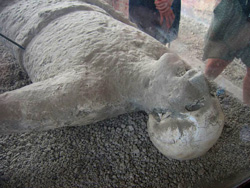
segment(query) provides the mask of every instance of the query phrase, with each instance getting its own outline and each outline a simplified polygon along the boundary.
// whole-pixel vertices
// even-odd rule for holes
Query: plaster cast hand
[[[207,62],[205,70],[205,74],[207,78],[212,79],[214,79],[222,73],[223,71],[227,66],[227,65],[231,62],[220,59],[208,59]],[[250,106],[250,69],[248,66],[246,75],[243,81],[243,102],[248,105]]]
[[[162,25],[165,18],[166,22],[166,25],[168,29],[171,28],[172,25],[174,21],[175,17],[175,16],[171,8],[173,1],[174,0],[156,0],[155,3],[156,7],[160,13],[160,24]]]

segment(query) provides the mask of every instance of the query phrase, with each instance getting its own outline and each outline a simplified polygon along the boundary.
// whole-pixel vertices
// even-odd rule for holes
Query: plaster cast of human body
[[[5,133],[44,130],[65,126],[86,125],[125,113],[137,110],[144,110],[149,113],[155,112],[149,116],[148,127],[151,140],[160,151],[168,157],[182,160],[197,157],[205,153],[217,140],[223,128],[224,118],[217,99],[211,95],[206,80],[202,74],[190,69],[178,56],[170,52],[161,44],[153,38],[133,27],[131,23],[120,15],[116,13],[106,4],[101,1],[50,1],[50,3],[36,0],[27,2],[22,0],[5,7],[0,14],[0,24],[7,35],[26,48],[25,52],[14,48],[15,55],[29,75],[33,83],[20,89],[0,94],[0,132]],[[198,107],[187,110],[188,105],[198,104],[200,100]]]

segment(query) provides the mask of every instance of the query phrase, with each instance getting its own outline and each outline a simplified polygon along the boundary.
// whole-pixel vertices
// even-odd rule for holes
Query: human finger
[[[167,6],[172,5],[170,3],[166,2],[155,2],[155,5],[158,6],[162,7],[163,6]]]
[[[168,11],[167,13],[163,14],[166,21],[166,25],[168,29],[171,28],[172,25],[174,21],[175,16],[172,10]]]
[[[156,5],[156,8],[159,10],[164,10],[168,8],[170,6],[167,4],[163,4],[159,5]]]
[[[168,29],[171,27],[169,18],[168,14],[165,14],[164,16],[166,21],[166,25]]]
[[[164,24],[163,23],[163,20],[164,18],[162,14],[160,12],[160,25]]]
[[[163,8],[161,7],[156,7],[159,11],[163,13],[168,11],[172,8],[169,6]]]
[[[169,15],[171,22],[171,27],[175,19],[175,15],[172,10],[170,13],[170,17]]]

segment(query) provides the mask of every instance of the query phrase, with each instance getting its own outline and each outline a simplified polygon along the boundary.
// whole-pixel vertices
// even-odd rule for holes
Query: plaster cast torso
[[[87,0],[77,1],[50,1],[50,3],[42,1],[28,1],[22,0],[5,7],[0,14],[0,23],[7,35],[25,47],[25,52],[14,47],[14,53],[32,80],[32,84],[20,89],[0,95],[0,129],[1,133],[19,132],[35,130],[43,130],[65,126],[84,125],[136,110],[144,110],[150,113],[156,109],[161,109],[163,113],[170,115],[160,117],[150,116],[148,127],[151,139],[158,149],[167,156],[179,159],[190,159],[204,154],[217,140],[223,127],[223,115],[216,99],[210,95],[209,88],[203,75],[191,69],[175,54],[169,52],[167,48],[151,37],[135,28],[130,22],[115,12],[106,4],[101,1],[91,1]],[[187,111],[186,106],[202,98],[204,102],[203,106],[193,112]],[[174,135],[171,141],[167,135]],[[182,148],[188,148],[185,152]],[[167,152],[171,150],[171,155]]]

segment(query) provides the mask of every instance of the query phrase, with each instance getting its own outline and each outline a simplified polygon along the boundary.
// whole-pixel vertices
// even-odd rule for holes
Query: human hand
[[[156,0],[155,3],[156,7],[160,13],[160,22],[161,26],[163,23],[164,17],[166,21],[166,25],[168,29],[172,26],[173,22],[174,22],[175,16],[171,8],[173,1],[174,0]]]
[[[210,79],[215,79],[226,67],[226,66],[231,62],[227,61],[220,59],[213,58],[215,59],[210,58],[212,59],[208,59],[207,62],[205,70],[205,76]]]
[[[207,62],[205,70],[205,76],[210,79],[215,79],[219,74],[223,72],[223,71],[230,62],[231,61],[227,61],[220,59],[208,59]],[[243,102],[248,105],[250,106],[250,69],[248,66],[247,71],[247,72],[244,78],[243,83]]]

